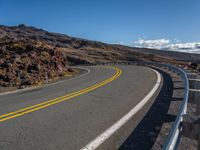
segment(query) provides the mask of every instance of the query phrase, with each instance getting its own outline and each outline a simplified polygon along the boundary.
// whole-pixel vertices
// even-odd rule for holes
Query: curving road
[[[90,72],[70,80],[66,80],[52,85],[31,90],[11,94],[1,95],[0,98],[0,149],[3,150],[60,150],[74,150],[83,148],[115,123],[143,100],[149,93],[157,82],[157,76],[156,72],[148,68],[133,66],[118,66],[114,68],[97,66],[95,67],[87,67],[90,71]],[[117,147],[117,142],[114,142],[116,146]],[[135,122],[138,122],[136,118]]]

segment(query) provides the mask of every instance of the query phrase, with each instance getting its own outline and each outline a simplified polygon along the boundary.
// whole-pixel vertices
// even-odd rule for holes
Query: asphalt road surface
[[[61,82],[60,83],[36,89],[0,96],[0,150],[77,150],[82,148],[93,140],[114,124],[125,115],[133,108],[150,92],[157,81],[157,76],[154,71],[146,67],[128,66],[117,66],[117,68],[96,66],[94,67],[84,67],[89,69],[91,71],[85,75]]]

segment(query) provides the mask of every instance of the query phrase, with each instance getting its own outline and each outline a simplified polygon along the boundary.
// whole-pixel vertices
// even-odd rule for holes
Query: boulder
[[[10,82],[14,80],[15,79],[15,75],[11,72],[7,72],[4,77],[3,80],[7,82]]]

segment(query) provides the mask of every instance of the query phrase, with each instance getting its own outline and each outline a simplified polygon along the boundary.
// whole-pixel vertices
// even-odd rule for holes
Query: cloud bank
[[[172,41],[167,39],[162,39],[148,40],[140,39],[134,42],[135,47],[136,46],[139,47],[155,49],[169,50],[174,51],[178,51],[192,53],[199,53],[200,55],[200,42],[195,42],[181,43],[181,42],[177,40],[175,41],[179,43],[172,43]]]

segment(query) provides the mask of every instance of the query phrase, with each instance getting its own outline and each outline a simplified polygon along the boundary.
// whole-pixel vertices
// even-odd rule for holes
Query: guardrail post
[[[189,92],[189,102],[193,104],[196,104],[198,107],[198,102],[200,98],[200,90],[192,89],[190,89]],[[200,110],[199,107],[198,109]],[[197,112],[197,110],[195,111]],[[197,114],[197,115],[198,115],[199,114]]]
[[[200,79],[198,79],[198,76],[193,73],[189,73],[188,75],[189,79],[189,89],[190,87],[189,94],[189,98],[190,102],[196,104],[197,106],[196,111],[196,115],[199,116],[200,116]],[[200,150],[200,117],[198,117],[195,121],[194,118],[192,123],[188,121],[184,123],[183,122],[183,127],[186,127],[182,130],[185,130],[186,133],[190,128],[191,133],[192,133],[194,129],[196,133],[198,133],[196,138],[195,135],[191,136],[194,138],[198,140],[198,150]],[[191,120],[190,121],[192,120],[190,117]]]
[[[183,116],[182,129],[182,135],[191,139],[198,140],[199,136],[199,131],[198,133],[199,129],[199,125],[200,119],[198,116],[198,118],[194,118],[189,115],[185,115]]]
[[[189,79],[190,90],[191,89],[200,89],[200,79]]]

